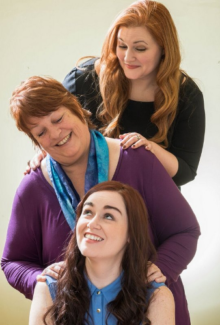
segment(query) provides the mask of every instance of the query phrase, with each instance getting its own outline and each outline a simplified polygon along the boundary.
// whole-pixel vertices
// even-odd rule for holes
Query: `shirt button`
[[[100,313],[101,311],[101,309],[97,309],[97,312]]]
[[[101,292],[99,291],[97,291],[97,295],[100,295]]]

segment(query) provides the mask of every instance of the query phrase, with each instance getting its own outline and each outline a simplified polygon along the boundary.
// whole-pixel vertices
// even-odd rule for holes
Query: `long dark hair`
[[[125,205],[128,221],[128,236],[129,240],[121,264],[123,272],[122,283],[122,287],[115,299],[108,304],[108,310],[107,317],[110,313],[116,317],[118,325],[138,325],[141,323],[146,325],[150,324],[150,320],[146,316],[148,305],[146,301],[147,289],[147,281],[148,261],[155,257],[155,250],[149,238],[148,225],[148,216],[145,204],[139,193],[130,186],[114,181],[109,181],[98,184],[88,191],[78,206],[77,211],[77,220],[79,219],[83,208],[83,204],[92,193],[103,191],[111,191],[119,193],[122,197]],[[89,315],[90,298],[90,294],[84,274],[85,268],[85,258],[81,253],[77,245],[76,236],[75,229],[67,248],[65,257],[66,265],[65,269],[59,279],[57,289],[57,295],[53,305],[46,314],[44,320],[46,325],[45,318],[50,312],[54,325],[68,325],[72,324],[76,325],[89,324],[89,318],[92,319]]]

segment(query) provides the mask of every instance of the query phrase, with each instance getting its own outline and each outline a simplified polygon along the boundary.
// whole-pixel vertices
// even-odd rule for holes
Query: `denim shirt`
[[[105,325],[105,322],[107,314],[107,304],[115,299],[117,295],[121,289],[121,285],[122,273],[117,279],[110,284],[103,288],[99,289],[94,285],[90,281],[86,276],[86,278],[89,289],[91,294],[90,299],[90,305],[89,312],[92,318],[95,325]],[[55,299],[56,295],[56,291],[57,281],[49,276],[46,276],[46,282],[49,288],[50,293],[53,300]],[[152,288],[148,289],[147,296],[146,300],[149,301],[150,297],[157,287],[164,286],[166,285],[163,283],[157,283],[154,281],[150,284],[152,284]],[[108,318],[108,325],[117,325],[117,320],[114,316],[110,314]],[[91,321],[88,323],[92,325]]]

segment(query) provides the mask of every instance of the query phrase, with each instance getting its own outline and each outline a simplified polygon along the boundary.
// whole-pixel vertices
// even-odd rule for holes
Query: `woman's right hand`
[[[24,175],[29,174],[31,170],[35,170],[41,165],[41,161],[46,157],[47,153],[43,150],[39,151],[38,151],[30,161],[28,161],[26,169],[24,173]]]
[[[46,280],[45,274],[46,275],[48,275],[54,278],[54,279],[58,279],[58,277],[60,273],[64,268],[65,267],[65,263],[64,261],[60,261],[62,262],[54,263],[52,264],[45,269],[43,271],[40,275],[37,276],[37,281],[40,282],[45,282]]]

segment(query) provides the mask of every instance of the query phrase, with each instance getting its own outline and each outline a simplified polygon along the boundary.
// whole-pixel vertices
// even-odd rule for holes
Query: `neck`
[[[155,93],[158,88],[157,84],[156,83],[156,79],[154,78],[150,78],[146,79],[143,79],[131,80],[131,88],[129,96],[129,100],[130,99],[138,101],[154,101],[155,97]]]
[[[74,163],[66,165],[61,165],[64,171],[71,181],[80,197],[81,199],[85,194],[85,176],[87,168],[89,153],[90,146],[90,142],[88,139],[88,144],[85,149],[84,152],[77,161],[74,161]]]
[[[110,261],[100,261],[102,262],[93,259],[87,258],[86,259],[85,264],[87,275],[90,281],[99,289],[101,289],[105,287],[117,279],[121,272],[121,260],[120,263],[114,260]]]

